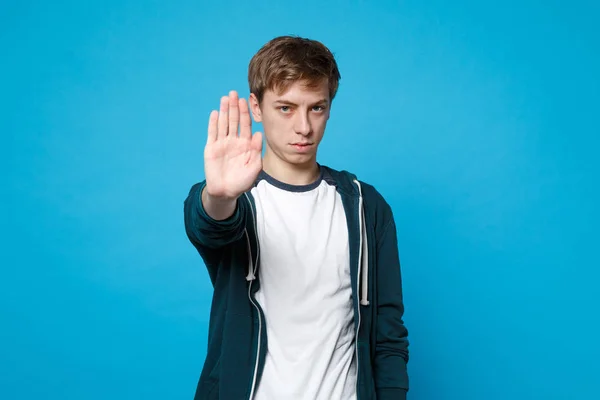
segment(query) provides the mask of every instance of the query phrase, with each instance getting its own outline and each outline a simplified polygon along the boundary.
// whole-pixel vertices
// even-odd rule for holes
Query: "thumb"
[[[262,139],[262,133],[260,132],[256,132],[253,136],[251,140],[251,148],[254,150],[261,151],[262,149],[263,140]]]

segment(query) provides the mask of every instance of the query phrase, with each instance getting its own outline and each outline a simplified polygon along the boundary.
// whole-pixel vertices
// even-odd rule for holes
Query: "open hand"
[[[235,91],[231,91],[228,96],[222,96],[220,104],[220,110],[211,112],[209,120],[208,135],[204,153],[206,188],[207,193],[212,197],[226,200],[235,199],[251,188],[262,168],[262,135],[259,131],[252,135],[251,128],[251,120],[247,101],[242,98],[238,99],[238,95]]]

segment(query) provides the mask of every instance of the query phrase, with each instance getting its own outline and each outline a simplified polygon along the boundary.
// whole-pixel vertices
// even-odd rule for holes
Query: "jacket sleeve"
[[[200,254],[211,273],[215,271],[210,271],[218,262],[220,250],[232,243],[238,240],[243,236],[245,227],[245,213],[246,205],[240,196],[237,202],[234,214],[225,220],[216,220],[209,216],[204,209],[201,198],[202,191],[207,182],[203,181],[192,186],[184,203],[184,220],[185,230],[188,238]]]
[[[405,399],[409,387],[408,382],[407,363],[409,358],[408,345],[408,332],[403,321],[404,310],[401,273],[397,239],[396,226],[392,215],[386,225],[378,241],[377,272],[377,313],[376,344],[374,362],[374,374],[376,390],[378,400],[401,400]]]

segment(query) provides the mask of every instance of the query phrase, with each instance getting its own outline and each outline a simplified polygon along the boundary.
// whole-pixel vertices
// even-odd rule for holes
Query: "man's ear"
[[[254,93],[251,93],[249,97],[249,102],[252,115],[255,122],[262,122],[262,116],[261,112],[260,105],[256,96]]]

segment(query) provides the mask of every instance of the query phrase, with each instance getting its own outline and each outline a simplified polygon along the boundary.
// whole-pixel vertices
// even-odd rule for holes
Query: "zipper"
[[[262,322],[261,313],[258,305],[252,297],[251,293],[252,285],[254,279],[250,281],[248,291],[248,298],[255,308],[258,316],[259,323],[259,327],[257,339],[257,346],[256,357],[251,389],[249,397],[249,400],[253,399],[255,393],[257,377],[258,373],[258,368],[260,356],[261,346],[262,326]],[[251,208],[255,237],[257,237],[257,233],[256,224],[254,213],[254,209],[250,200],[246,192],[245,195]],[[259,255],[259,245],[257,239],[257,252],[256,261],[252,267],[254,277],[256,274]],[[251,250],[249,256],[251,259],[252,257]],[[246,231],[247,238],[249,239],[248,232]]]

